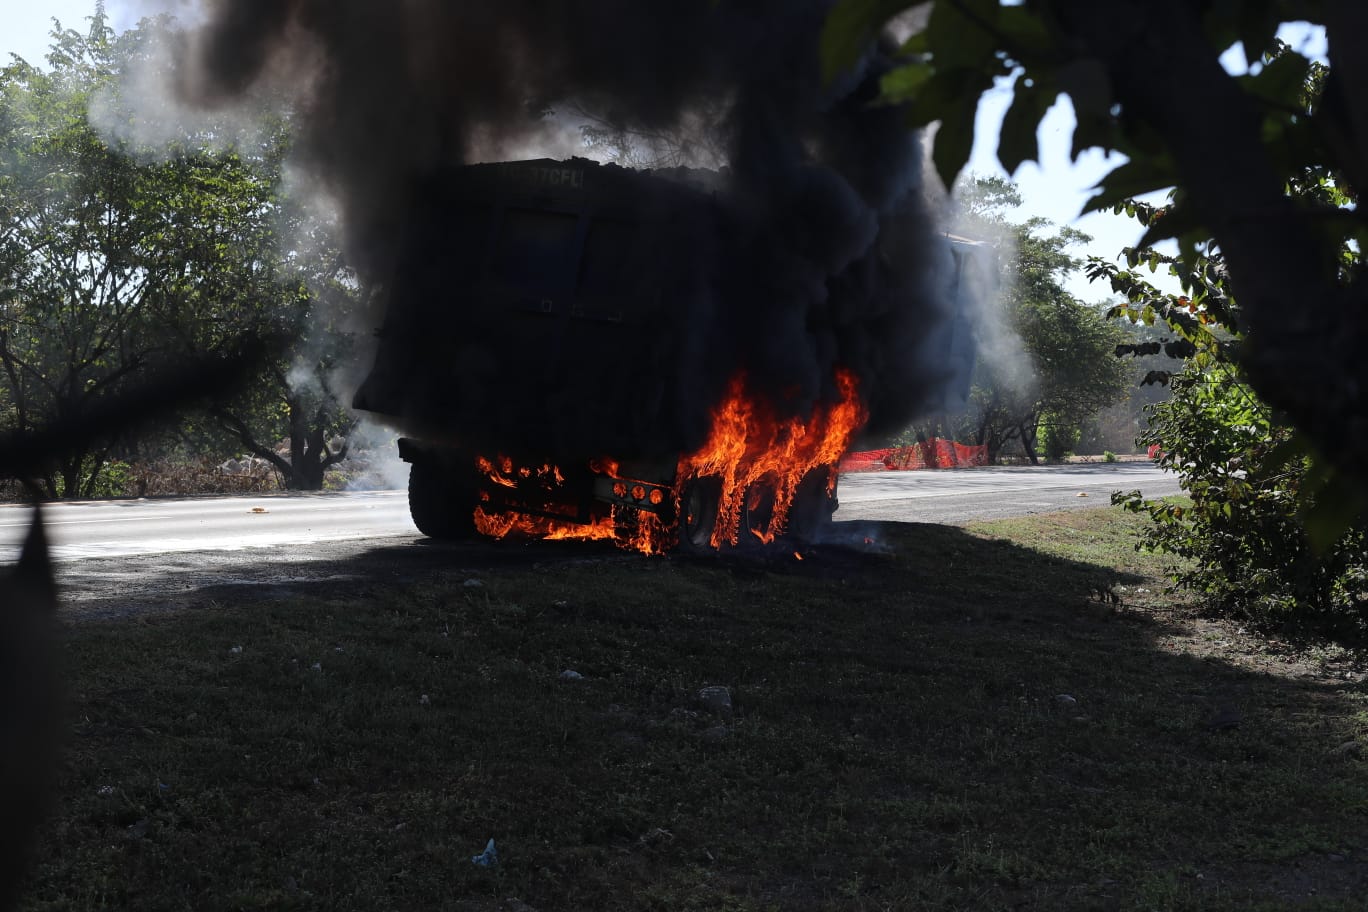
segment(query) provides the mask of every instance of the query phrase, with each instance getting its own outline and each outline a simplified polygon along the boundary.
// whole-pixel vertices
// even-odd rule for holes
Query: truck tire
[[[801,481],[796,491],[790,511],[787,532],[788,536],[798,541],[809,543],[819,540],[831,522],[831,518],[838,506],[834,492],[829,486],[832,469],[825,467],[819,467],[810,471]]]
[[[700,553],[714,550],[711,541],[721,500],[722,480],[716,476],[697,476],[686,482],[681,492],[678,526],[679,530],[678,550],[685,553]]]
[[[431,538],[443,540],[461,540],[473,538],[477,535],[473,520],[474,502],[474,489],[459,482],[451,468],[435,461],[422,461],[411,464],[408,488],[410,514],[419,531]]]
[[[774,520],[777,491],[777,480],[772,473],[767,473],[748,486],[742,498],[739,533],[739,541],[743,546],[764,541],[761,537],[769,533]]]

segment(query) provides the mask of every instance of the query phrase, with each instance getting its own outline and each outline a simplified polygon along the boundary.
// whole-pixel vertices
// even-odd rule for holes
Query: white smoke
[[[406,488],[408,482],[409,466],[399,458],[396,442],[399,434],[394,430],[363,416],[349,434],[349,452],[348,461],[351,465],[352,479],[347,486],[346,490],[393,490]]]
[[[138,42],[117,80],[93,94],[87,113],[91,125],[112,145],[144,161],[166,160],[180,154],[205,150],[223,151],[259,148],[271,137],[266,101],[215,109],[188,103],[176,89],[172,76],[174,61],[186,41],[186,23],[167,17],[145,20],[137,33]]]

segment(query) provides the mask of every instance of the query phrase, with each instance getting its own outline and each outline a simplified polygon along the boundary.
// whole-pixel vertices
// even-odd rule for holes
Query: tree
[[[1074,152],[1093,147],[1123,152],[1130,160],[1106,176],[1091,208],[1112,207],[1147,191],[1177,186],[1181,193],[1165,218],[1153,222],[1141,246],[1176,237],[1188,270],[1196,266],[1199,245],[1212,238],[1222,253],[1231,289],[1241,303],[1246,343],[1238,357],[1249,383],[1265,401],[1285,414],[1341,472],[1363,484],[1368,476],[1368,361],[1360,353],[1368,343],[1368,292],[1361,260],[1343,258],[1347,240],[1360,250],[1368,236],[1368,215],[1335,192],[1290,198],[1288,186],[1307,183],[1332,191],[1368,185],[1368,5],[1347,0],[1119,0],[1106,3],[1031,0],[1005,7],[996,0],[934,0],[921,26],[902,44],[907,63],[884,77],[884,99],[904,105],[911,125],[941,122],[933,158],[948,186],[970,154],[978,97],[998,79],[1013,79],[1014,100],[1002,125],[998,155],[1008,172],[1037,155],[1036,128],[1059,93],[1069,94],[1078,117]],[[1240,77],[1223,70],[1218,56],[1238,40],[1252,61],[1274,47],[1277,24],[1294,19],[1325,25],[1330,63],[1321,104],[1309,105],[1303,86],[1316,65],[1297,54],[1283,54]],[[889,19],[916,5],[905,0],[843,0],[831,13],[823,39],[824,66],[832,77],[852,64]]]
[[[1120,398],[1124,391],[1124,371],[1113,356],[1114,347],[1125,339],[1096,309],[1077,300],[1062,286],[1066,275],[1081,265],[1067,250],[1087,237],[1072,228],[1058,230],[1041,218],[1014,225],[1007,221],[1003,210],[1020,204],[1020,197],[1012,183],[996,178],[979,178],[968,183],[960,196],[964,214],[958,230],[975,237],[1001,238],[1011,255],[1004,265],[999,317],[1010,331],[1010,338],[983,345],[976,367],[968,411],[951,434],[987,447],[989,460],[995,462],[1006,446],[1017,440],[1033,463],[1040,443],[1049,458],[1061,458],[1073,448],[1086,421],[1099,410]],[[989,317],[988,328],[998,317]]]
[[[353,335],[344,323],[361,305],[367,294],[343,258],[333,225],[308,212],[298,200],[283,194],[273,181],[272,197],[276,230],[257,256],[277,262],[284,278],[271,295],[256,299],[242,319],[252,325],[266,325],[286,344],[266,361],[239,394],[216,402],[209,410],[210,418],[252,454],[269,462],[279,473],[286,488],[294,490],[320,490],[328,470],[348,457],[347,437],[357,420],[342,402],[335,379],[354,354]],[[277,175],[284,148],[272,161],[271,172]],[[283,452],[275,443],[282,440],[288,442]]]
[[[1095,454],[1104,452],[1131,453],[1137,451],[1139,438],[1147,426],[1150,409],[1169,397],[1168,385],[1144,381],[1153,377],[1155,371],[1172,373],[1182,369],[1182,361],[1165,355],[1161,347],[1173,335],[1165,326],[1114,321],[1126,336],[1123,346],[1141,352],[1125,362],[1127,370],[1126,383],[1128,393],[1124,399],[1098,413],[1086,426],[1080,444],[1080,451]]]
[[[116,52],[112,34],[98,11],[88,34],[57,30],[47,73],[18,61],[5,69],[0,87],[0,157],[0,201],[6,216],[0,250],[3,296],[0,300],[0,360],[11,427],[22,432],[72,420],[117,393],[151,365],[175,351],[172,286],[193,287],[206,273],[191,268],[186,247],[171,240],[179,216],[154,202],[176,184],[168,169],[146,168],[100,141],[84,115],[91,90],[112,75]],[[98,494],[103,467],[118,436],[87,440],[65,452],[41,481],[49,497]]]
[[[98,6],[87,34],[56,28],[48,72],[17,61],[0,73],[0,283],[0,389],[7,425],[22,432],[71,420],[134,382],[162,360],[236,351],[245,335],[276,340],[245,393],[222,390],[210,412],[254,452],[272,460],[290,488],[321,488],[324,470],[346,454],[326,442],[345,422],[338,402],[301,380],[328,365],[319,345],[303,342],[322,294],[351,294],[341,262],[310,274],[314,259],[337,257],[282,249],[282,234],[295,214],[282,200],[281,167],[289,136],[283,121],[261,131],[259,144],[229,152],[210,149],[216,126],[155,157],[132,141],[108,143],[91,124],[87,110],[98,92],[111,118],[126,116],[116,92],[119,68],[145,51],[158,22],[115,37]],[[88,496],[108,491],[105,469],[113,452],[131,447],[127,434],[115,433],[72,447],[41,479],[48,497]],[[291,442],[289,459],[276,454],[273,443],[285,436]]]
[[[352,272],[346,267],[329,231],[326,244],[307,253],[296,251],[296,256],[309,262],[294,264],[303,274],[297,304],[282,329],[294,340],[285,356],[270,360],[242,395],[211,407],[210,416],[229,432],[251,453],[272,463],[289,489],[320,490],[328,470],[348,457],[349,445],[346,437],[356,425],[356,418],[343,406],[333,379],[355,351],[351,335],[340,322],[344,315],[355,311],[362,293]],[[283,438],[289,441],[288,456],[277,451],[271,442]]]

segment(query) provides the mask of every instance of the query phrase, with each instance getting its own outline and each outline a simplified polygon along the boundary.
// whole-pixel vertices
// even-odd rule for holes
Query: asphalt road
[[[353,493],[101,501],[54,504],[43,508],[54,558],[63,561],[150,554],[257,549],[298,550],[317,543],[378,539],[399,536],[419,536],[409,517],[405,491],[354,492]],[[27,527],[28,507],[2,506],[0,514],[0,560],[13,560]]]
[[[66,617],[109,617],[237,603],[256,595],[320,591],[320,587],[351,589],[457,573],[478,573],[505,562],[635,559],[606,545],[573,547],[561,542],[495,546],[482,542],[446,544],[423,538],[409,520],[405,491],[90,502],[48,505],[44,510]],[[1122,464],[877,473],[845,476],[841,481],[834,539],[839,541],[842,523],[853,532],[869,521],[960,523],[972,520],[1107,505],[1111,491],[1140,488],[1153,497],[1175,492],[1177,483],[1147,464]],[[0,564],[14,561],[32,515],[26,506],[0,506]]]
[[[956,523],[1109,505],[1112,491],[1142,490],[1149,497],[1169,496],[1180,491],[1176,478],[1147,461],[1031,467],[989,467],[955,470],[861,473],[842,476],[838,492],[840,506],[835,519],[946,523]]]
[[[303,560],[314,545],[353,541],[397,543],[421,538],[408,516],[406,493],[399,491],[112,501],[56,504],[44,508],[54,557],[61,562],[145,555],[262,549]],[[1140,489],[1155,497],[1177,492],[1177,481],[1146,462],[1057,466],[850,474],[841,478],[836,519],[949,523],[1107,505],[1111,491]],[[21,506],[0,506],[0,561],[13,561],[27,526],[29,509]]]

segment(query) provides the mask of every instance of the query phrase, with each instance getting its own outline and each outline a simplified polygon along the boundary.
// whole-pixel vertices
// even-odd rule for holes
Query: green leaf
[[[1110,115],[1079,115],[1074,131],[1071,152],[1071,160],[1076,161],[1081,153],[1091,148],[1115,149],[1117,137],[1117,127]]]
[[[1071,61],[1060,67],[1055,76],[1060,90],[1070,96],[1077,119],[1093,118],[1110,119],[1110,113],[1114,100],[1110,76],[1100,61],[1088,58]]]
[[[927,27],[927,34],[932,54],[938,68],[967,67],[984,68],[995,60],[1000,41],[994,31],[999,7],[998,0],[939,0],[933,4]]]
[[[935,69],[928,63],[912,63],[897,67],[884,74],[881,79],[881,100],[894,103],[901,103],[916,99],[922,90],[935,74]]]
[[[887,21],[910,6],[907,0],[841,0],[828,14],[820,39],[820,54],[823,78],[828,83],[853,67],[866,52]]]
[[[957,122],[962,122],[966,105],[969,109],[968,130],[972,141],[973,120],[979,98],[992,84],[992,77],[981,70],[958,68],[946,71],[937,70],[921,87],[915,98],[909,100],[904,110],[908,125],[914,127],[926,126],[933,122],[951,120]]]
[[[1294,52],[1289,51],[1268,62],[1258,74],[1241,76],[1237,79],[1243,89],[1261,100],[1277,106],[1296,109],[1301,107],[1300,99],[1311,63],[1308,59]]]
[[[1107,174],[1098,184],[1098,193],[1089,199],[1083,210],[1083,214],[1103,210],[1144,194],[1174,187],[1178,181],[1177,170],[1168,156],[1149,156],[1139,159],[1132,159]]]
[[[1153,221],[1142,236],[1137,245],[1141,248],[1148,248],[1165,239],[1196,234],[1210,234],[1204,228],[1197,215],[1187,207],[1172,206],[1167,208],[1163,216]]]
[[[1276,31],[1282,17],[1276,5],[1266,0],[1240,0],[1236,5],[1240,7],[1239,24],[1241,41],[1248,59],[1257,60],[1274,45]]]
[[[1215,47],[1222,51],[1236,42],[1241,42],[1250,59],[1255,60],[1272,45],[1277,27],[1283,17],[1277,3],[1270,0],[1213,0],[1209,6],[1204,23]]]
[[[1304,459],[1312,455],[1313,451],[1309,440],[1303,434],[1294,432],[1268,452],[1263,461],[1264,465],[1271,470],[1278,470],[1284,467],[1291,461]]]
[[[904,56],[922,56],[930,53],[930,45],[926,30],[914,32],[905,39],[900,48],[900,53]]]
[[[1368,510],[1368,500],[1358,483],[1341,472],[1333,470],[1315,457],[1308,479],[1319,470],[1320,478],[1312,495],[1314,499],[1309,507],[1304,509],[1302,517],[1308,539],[1313,549],[1319,554],[1327,554],[1343,536],[1360,521]]]
[[[932,157],[938,173],[946,188],[951,188],[971,153],[974,137],[974,129],[979,93],[960,98],[960,102],[946,112],[935,135]]]
[[[1055,46],[1055,41],[1038,13],[1023,6],[1004,6],[997,10],[996,23],[999,34],[1007,39],[1008,49],[1015,57],[1024,62],[1032,57],[1048,54]]]
[[[1039,85],[1025,86],[1019,78],[1014,91],[1014,100],[1004,117],[999,138],[997,155],[1004,169],[1010,174],[1014,173],[1024,160],[1037,160],[1039,156],[1038,139],[1039,124],[1053,98],[1048,98]]]

